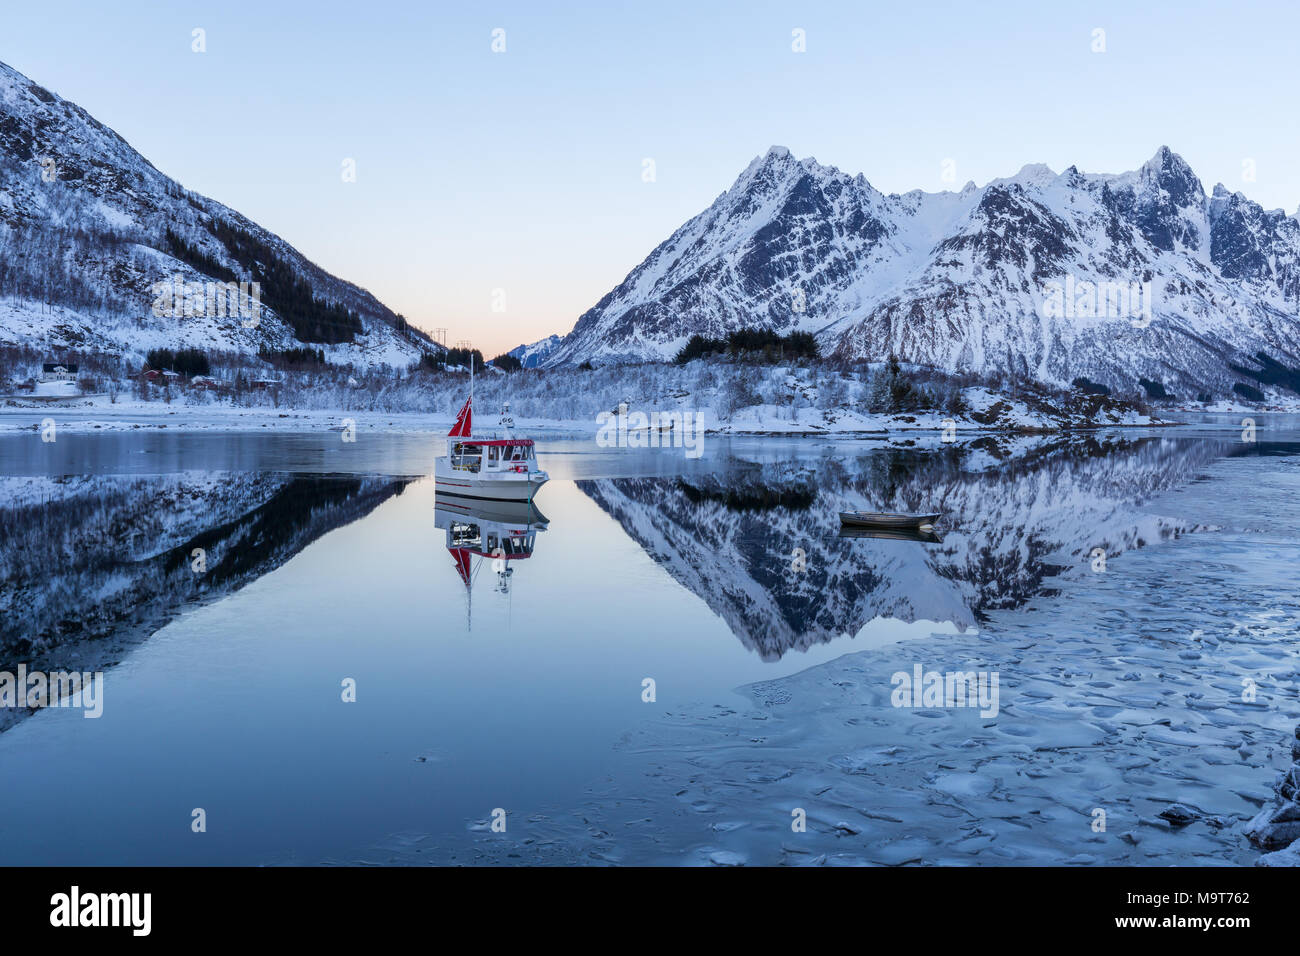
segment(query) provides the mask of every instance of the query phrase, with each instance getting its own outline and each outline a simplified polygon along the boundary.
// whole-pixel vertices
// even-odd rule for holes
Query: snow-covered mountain
[[[557,334],[552,335],[531,344],[522,344],[514,349],[510,350],[507,354],[520,360],[523,368],[528,369],[540,367],[545,364],[550,355],[563,341],[563,337]]]
[[[695,333],[716,337],[743,326],[814,332],[826,354],[877,361],[894,352],[904,361],[983,373],[1016,372],[1059,385],[1081,376],[1130,392],[1144,376],[1185,393],[1203,389],[1222,392],[1247,378],[1229,369],[1231,362],[1254,368],[1252,357],[1261,351],[1291,366],[1300,365],[1300,221],[1217,186],[1208,198],[1191,167],[1165,146],[1136,172],[1115,175],[1083,174],[1073,166],[1058,175],[1043,165],[1028,165],[1013,177],[955,192],[883,194],[865,181],[775,147],[754,161],[710,207],[681,227],[579,320],[546,364],[669,358]]]
[[[310,345],[323,348],[331,362],[404,366],[437,347],[365,291],[324,271],[283,240],[226,206],[181,187],[80,107],[52,93],[0,62],[0,343],[115,352],[139,356],[152,347],[190,347],[245,352]],[[242,299],[245,310],[231,317],[228,296],[220,316],[215,303],[218,282],[259,282],[260,307]],[[174,282],[179,275],[183,283],[204,283],[201,292],[189,287],[187,301],[160,300],[159,282]]]

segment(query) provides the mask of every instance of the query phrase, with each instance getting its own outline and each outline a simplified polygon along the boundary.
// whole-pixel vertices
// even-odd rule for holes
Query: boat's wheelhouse
[[[453,441],[449,453],[450,463],[453,470],[480,473],[527,476],[537,469],[533,439],[468,439],[461,441]]]

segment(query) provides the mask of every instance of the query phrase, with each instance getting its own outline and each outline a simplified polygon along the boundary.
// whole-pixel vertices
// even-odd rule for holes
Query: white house
[[[54,363],[48,362],[43,364],[42,375],[40,381],[44,383],[66,382],[70,383],[75,382],[79,367],[74,363]]]

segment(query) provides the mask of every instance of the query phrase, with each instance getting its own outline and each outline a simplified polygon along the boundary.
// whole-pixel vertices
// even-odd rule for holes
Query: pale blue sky
[[[467,338],[490,354],[570,326],[678,225],[708,205],[754,157],[775,143],[866,178],[885,192],[944,188],[942,162],[955,160],[957,186],[1012,174],[1028,161],[1101,173],[1134,169],[1165,143],[1186,158],[1209,189],[1219,180],[1272,208],[1300,206],[1296,44],[1300,17],[1297,3],[1065,3],[650,2],[639,4],[300,2],[10,3],[3,9],[0,59],[99,117],[174,179],[245,213],[425,328],[448,327],[451,341]],[[207,53],[191,53],[191,30],[206,29]],[[506,53],[491,52],[492,29],[506,29]],[[807,52],[791,51],[793,29],[806,30]],[[356,160],[357,182],[341,182],[341,163]],[[655,159],[657,181],[642,182],[642,160]],[[1106,52],[1092,53],[1095,28],[1105,29]],[[493,289],[505,290],[505,313],[492,312]],[[1242,180],[1247,159],[1255,161],[1256,182]]]

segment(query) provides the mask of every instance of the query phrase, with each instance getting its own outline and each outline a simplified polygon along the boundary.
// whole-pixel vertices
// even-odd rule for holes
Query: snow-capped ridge
[[[1050,167],[1043,163],[1032,163],[1024,165],[1013,177],[991,181],[990,185],[1015,184],[1029,186],[1045,187],[1053,183],[1058,179],[1058,175]]]
[[[1083,377],[1140,398],[1139,380],[1157,381],[1180,397],[1229,396],[1258,352],[1300,368],[1300,220],[1269,211],[1218,184],[1210,196],[1185,159],[1164,145],[1147,161],[1128,173],[1084,173],[1072,165],[1059,175],[1043,162],[1024,165],[1015,175],[957,191],[881,194],[865,180],[775,147],[752,161],[729,191],[678,230],[582,317],[546,361],[552,365],[670,359],[693,333],[716,338],[746,326],[811,332],[823,351],[851,361],[889,356],[954,372],[1022,375],[1059,386]],[[1101,297],[1050,310],[1044,302],[1068,281],[1071,289],[1102,290]]]

